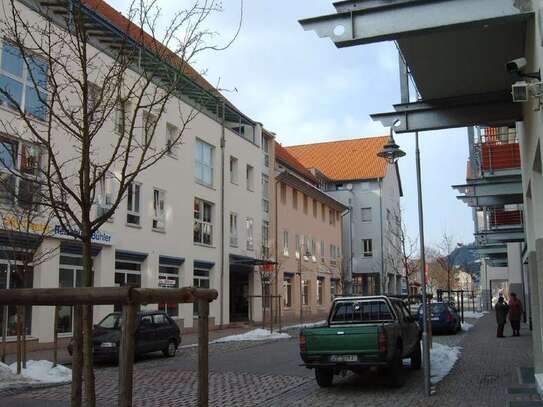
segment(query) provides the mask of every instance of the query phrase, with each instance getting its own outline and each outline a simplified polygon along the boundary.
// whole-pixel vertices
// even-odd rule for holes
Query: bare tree
[[[165,16],[155,0],[132,0],[123,16],[99,0],[66,2],[61,0],[35,5],[40,17],[17,0],[6,0],[3,4],[1,33],[4,40],[3,53],[18,62],[15,67],[24,79],[24,98],[19,93],[19,87],[9,84],[0,87],[0,100],[13,111],[0,117],[1,130],[13,140],[25,140],[43,155],[43,160],[32,180],[29,194],[36,203],[51,210],[54,218],[63,233],[81,241],[83,254],[83,286],[93,286],[92,259],[92,237],[115,212],[122,200],[140,187],[134,182],[144,172],[155,165],[179,146],[185,131],[203,108],[211,109],[209,101],[219,100],[212,113],[224,119],[225,100],[190,67],[189,62],[204,50],[222,50],[230,45],[218,46],[210,43],[213,33],[204,26],[210,15],[222,10],[217,0],[194,0],[190,7],[174,11]],[[83,311],[83,356],[86,400],[89,406],[96,405],[92,353],[92,306],[84,306]],[[167,111],[175,111],[177,122],[165,141],[155,129]],[[81,377],[76,371],[72,385],[73,403],[80,402]],[[117,23],[114,29],[102,23],[104,17]],[[13,167],[12,174],[26,180],[27,176]],[[199,86],[205,90],[198,94],[194,89]]]
[[[457,248],[460,244],[454,243],[454,237],[451,235],[444,232],[440,241],[437,248],[439,252],[439,254],[436,259],[440,266],[446,273],[447,277],[446,286],[449,298],[451,297],[452,280],[454,277],[456,260],[458,256],[458,252]]]
[[[405,279],[406,287],[409,293],[410,282],[409,278],[411,274],[415,273],[418,269],[413,267],[413,262],[417,253],[417,241],[408,235],[407,228],[403,220],[401,209],[397,214],[396,210],[388,220],[388,225],[386,237],[386,241],[390,249],[387,253],[386,258],[387,262],[391,265],[393,270],[399,270]]]

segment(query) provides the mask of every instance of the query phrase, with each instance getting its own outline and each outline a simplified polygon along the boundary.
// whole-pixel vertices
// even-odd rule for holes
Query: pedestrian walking
[[[507,321],[507,317],[509,310],[509,306],[505,302],[503,297],[500,297],[495,307],[496,318],[497,324],[497,337],[502,338],[504,337],[503,333],[505,325]]]
[[[510,293],[509,308],[509,319],[513,332],[513,336],[520,336],[520,323],[523,312],[524,312],[522,303],[515,293]]]

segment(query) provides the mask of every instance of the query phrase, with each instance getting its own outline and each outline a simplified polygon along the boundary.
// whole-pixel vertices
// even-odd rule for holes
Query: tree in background
[[[438,252],[439,253],[436,259],[439,264],[446,273],[447,278],[446,283],[446,287],[448,295],[450,299],[452,286],[452,281],[455,277],[455,269],[456,261],[459,252],[456,248],[462,245],[460,243],[456,243],[453,236],[444,232],[442,235],[441,239],[437,246]]]
[[[210,97],[222,100],[217,91],[209,89],[200,96],[193,95],[194,81],[202,81],[188,63],[205,50],[224,50],[231,42],[222,47],[210,44],[213,34],[205,25],[210,16],[221,11],[220,2],[212,0],[194,0],[190,7],[169,12],[166,17],[154,0],[134,0],[122,16],[100,1],[51,2],[36,6],[43,18],[38,19],[19,1],[9,0],[3,9],[1,34],[3,38],[3,68],[15,78],[21,78],[22,84],[13,78],[2,80],[0,88],[0,101],[13,112],[0,115],[0,130],[14,142],[24,140],[41,159],[31,178],[15,164],[6,170],[20,180],[27,180],[26,192],[33,202],[50,211],[61,232],[82,242],[83,256],[83,286],[93,287],[92,256],[92,237],[113,216],[120,203],[128,197],[128,207],[137,205],[133,198],[139,193],[138,177],[180,146],[184,134]],[[92,352],[93,306],[83,306],[83,345],[75,331],[72,392],[74,405],[81,402],[81,385],[80,364],[84,365],[85,398],[89,406],[96,405]],[[117,33],[101,29],[94,17],[105,12],[118,16]],[[166,135],[155,130],[167,111],[174,111],[177,119]],[[139,216],[134,213],[132,221],[139,222]]]

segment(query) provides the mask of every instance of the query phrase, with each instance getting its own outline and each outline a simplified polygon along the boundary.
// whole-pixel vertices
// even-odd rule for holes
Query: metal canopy
[[[482,246],[490,244],[495,244],[513,242],[523,242],[525,239],[525,233],[523,227],[515,227],[515,228],[495,230],[491,230],[480,232],[474,234],[477,245],[481,245]]]
[[[508,204],[519,204],[523,203],[523,195],[522,184],[520,176],[514,177],[505,177],[499,178],[471,180],[466,184],[460,185],[453,185],[452,188],[465,195],[456,197],[463,201],[471,207],[502,207]]]
[[[479,254],[483,257],[492,258],[500,258],[507,257],[507,246],[504,244],[496,244],[498,245],[493,245],[481,246],[477,247],[477,250]]]
[[[374,121],[379,121],[385,127],[390,127],[398,119],[401,123],[394,129],[398,133],[433,130],[480,125],[485,125],[491,127],[509,126],[522,119],[522,106],[517,103],[513,103],[509,94],[501,92],[486,94],[482,94],[459,97],[430,100],[394,105],[395,112],[379,113],[370,115]]]

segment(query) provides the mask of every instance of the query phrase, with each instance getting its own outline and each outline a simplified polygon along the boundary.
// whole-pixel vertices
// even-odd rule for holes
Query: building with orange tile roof
[[[328,194],[350,208],[349,215],[343,217],[343,254],[346,279],[345,289],[354,293],[368,295],[381,293],[398,294],[402,292],[403,282],[397,242],[399,228],[401,224],[400,198],[403,194],[398,166],[389,164],[377,155],[387,141],[386,136],[308,144],[286,147],[287,151],[316,177]]]

